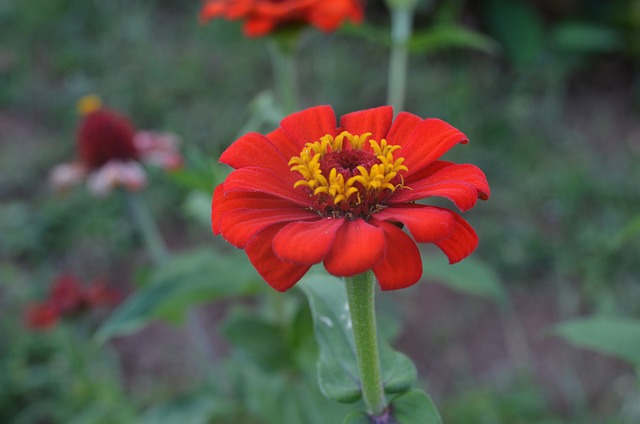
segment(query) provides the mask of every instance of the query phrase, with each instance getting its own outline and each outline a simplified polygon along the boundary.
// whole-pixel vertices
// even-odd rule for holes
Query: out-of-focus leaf
[[[599,26],[583,22],[565,22],[557,26],[553,32],[553,37],[556,44],[560,49],[572,52],[583,53],[596,53],[611,52],[619,50],[622,44],[619,36],[613,28]]]
[[[504,48],[508,56],[515,64],[524,66],[532,63],[543,49],[545,44],[545,33],[543,23],[534,8],[526,2],[507,0],[489,0],[482,10],[491,35],[495,37]]]
[[[464,48],[482,51],[489,54],[496,54],[500,49],[499,45],[489,37],[480,33],[464,27],[456,25],[438,25],[422,30],[416,31],[408,43],[408,48],[415,53],[427,54],[439,50],[453,48]]]
[[[140,424],[172,424],[176,423],[185,424],[205,424],[211,422],[211,418],[229,415],[233,408],[228,399],[222,399],[206,391],[199,391],[197,392],[188,394],[172,400],[168,402],[156,405],[147,410],[137,421]]]
[[[318,365],[318,379],[322,391],[327,397],[342,402],[354,402],[361,397],[360,387],[351,322],[345,286],[341,279],[320,273],[309,273],[297,284],[308,297],[314,321],[315,336],[320,350]],[[381,367],[383,384],[386,392],[395,393],[406,390],[413,385],[417,377],[416,369],[411,360],[401,353],[395,351],[383,340],[379,337]]]
[[[283,338],[283,335],[278,326],[270,323],[258,316],[243,312],[237,312],[225,319],[221,327],[221,331],[225,338],[230,341],[232,345],[258,365],[267,370],[274,370],[280,368],[286,367],[291,355]]]
[[[382,27],[365,23],[355,25],[347,23],[340,28],[340,32],[367,40],[367,41],[385,46],[389,46],[391,43],[389,31]]]
[[[464,294],[482,297],[500,303],[505,303],[507,299],[506,291],[500,278],[494,270],[484,262],[475,258],[471,257],[451,266],[443,255],[423,255],[423,277],[430,281],[432,280]]]
[[[200,190],[194,190],[188,194],[183,205],[184,210],[186,215],[193,219],[207,228],[211,226],[211,206],[212,198],[211,194]]]
[[[552,327],[552,333],[562,338],[569,343],[577,347],[587,349],[628,361],[636,367],[640,367],[640,320],[606,316],[596,316],[592,317],[581,318],[560,323]]]
[[[239,254],[225,255],[216,254],[212,249],[202,248],[176,256],[153,273],[148,284],[130,297],[116,309],[99,330],[96,336],[98,340],[103,342],[114,336],[133,333],[157,318],[179,322],[189,308],[195,304],[213,300],[257,293],[264,289],[264,284],[244,255]]]

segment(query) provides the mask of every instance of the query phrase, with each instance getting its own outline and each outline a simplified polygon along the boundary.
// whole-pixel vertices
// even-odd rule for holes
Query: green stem
[[[154,265],[159,266],[165,264],[170,255],[163,238],[160,233],[156,225],[155,220],[148,208],[146,204],[138,194],[123,190],[124,195],[131,214],[148,250]]]
[[[412,30],[412,22],[415,5],[392,6],[390,10],[391,16],[391,47],[388,72],[388,83],[387,104],[392,105],[396,113],[404,109],[407,81],[408,55],[407,44],[411,36]]]
[[[272,64],[274,81],[277,100],[282,112],[285,116],[297,111],[297,76],[295,58],[295,44],[290,40],[283,38],[275,38],[269,45],[269,51]]]
[[[383,414],[387,406],[383,390],[375,314],[374,298],[375,292],[375,280],[373,272],[369,271],[362,274],[345,278],[355,344],[357,362],[361,383],[362,396],[366,407],[367,413],[373,416],[379,416]]]

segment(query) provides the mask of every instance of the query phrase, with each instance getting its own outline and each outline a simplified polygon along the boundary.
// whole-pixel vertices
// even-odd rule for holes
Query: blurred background
[[[412,358],[447,423],[640,423],[638,376],[630,362],[575,347],[552,333],[554,324],[584,315],[640,318],[640,1],[540,0],[436,0],[418,3],[405,109],[423,117],[440,117],[465,132],[472,142],[447,154],[450,161],[475,163],[486,172],[493,195],[464,216],[479,233],[480,244],[467,271],[471,280],[485,278],[496,296],[451,282],[437,272],[407,291],[385,295],[382,301],[398,319],[394,345]],[[150,184],[144,195],[171,252],[181,253],[197,247],[224,250],[224,242],[213,238],[208,221],[210,194],[227,171],[216,163],[220,153],[244,131],[273,129],[279,117],[270,116],[272,73],[266,40],[243,38],[239,23],[217,20],[204,25],[198,23],[199,1],[169,0],[3,0],[0,4],[0,423],[135,422],[155,405],[184,395],[202,380],[202,372],[188,344],[184,326],[157,320],[95,348],[90,333],[110,311],[101,311],[74,342],[64,330],[39,331],[25,326],[25,308],[45,297],[52,281],[62,272],[70,272],[87,281],[101,278],[125,294],[136,292],[152,271],[147,254],[119,196],[96,199],[81,188],[58,196],[47,181],[52,167],[75,158],[76,100],[88,93],[98,93],[106,104],[127,114],[139,128],[174,132],[180,136],[185,169],[171,174],[149,169]],[[296,52],[301,107],[330,103],[338,115],[383,104],[386,97],[389,15],[383,1],[368,1],[364,26],[348,26],[333,34],[305,31]],[[228,301],[201,303],[199,309],[207,339],[221,356],[230,348],[216,326],[229,309]]]

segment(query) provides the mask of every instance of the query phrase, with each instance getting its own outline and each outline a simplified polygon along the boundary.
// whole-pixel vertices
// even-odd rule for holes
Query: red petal
[[[384,233],[381,228],[370,225],[361,219],[351,221],[347,220],[343,226],[337,231],[335,240],[331,249],[324,260],[325,267],[329,273],[338,276],[352,276],[362,273],[371,269],[383,258],[386,248]]]
[[[422,265],[420,253],[414,241],[405,233],[395,225],[382,221],[373,220],[373,223],[383,229],[386,240],[387,248],[385,258],[372,269],[382,290],[392,290],[406,288],[418,282],[422,275]]]
[[[383,106],[381,107],[350,113],[343,116],[340,120],[341,129],[348,131],[352,134],[356,135],[360,135],[368,132],[372,133],[371,138],[377,141],[386,138],[393,119],[393,110],[391,106]]]
[[[321,219],[310,222],[296,222],[286,225],[275,237],[273,243],[273,249],[277,256],[284,260],[294,262],[300,264],[313,264],[321,262],[325,257],[332,246],[335,239],[337,230],[344,224],[344,219]]]
[[[291,140],[298,146],[298,155],[304,144],[310,142],[314,142],[318,140],[327,133],[335,137],[337,129],[335,113],[330,106],[317,106],[290,115],[281,121],[280,126]]]
[[[409,169],[404,175],[404,179],[409,179],[411,175],[420,171],[425,167],[440,157],[456,144],[468,142],[466,136],[461,132],[447,123],[438,119],[426,119],[417,125],[408,140],[402,144],[402,148],[398,152],[397,157],[405,157],[404,165]]]
[[[212,231],[214,235],[218,235],[220,233],[219,228],[219,220],[221,216],[222,210],[222,204],[225,199],[224,192],[224,184],[219,184],[215,189],[212,198],[212,210],[211,215],[212,227]]]
[[[374,215],[375,219],[381,221],[389,221],[400,222],[407,226],[408,229],[416,241],[425,243],[437,241],[450,236],[454,230],[455,224],[455,220],[450,211],[444,209],[420,205],[408,205],[404,207],[389,207],[379,212]]]
[[[451,264],[458,262],[471,254],[477,246],[478,242],[478,238],[476,233],[472,227],[461,217],[457,213],[451,212],[456,220],[455,230],[449,238],[441,240],[435,243],[447,256]]]
[[[448,198],[462,211],[470,210],[476,203],[478,198],[485,200],[490,196],[490,190],[485,175],[477,166],[469,164],[453,164],[441,161],[437,161],[425,168],[427,172],[431,168],[436,169],[434,173],[415,181],[416,176],[411,178],[414,182],[405,183],[411,189],[406,189],[395,192],[389,203],[405,203],[433,196]],[[419,175],[426,175],[422,171]]]
[[[266,193],[292,202],[299,205],[308,206],[310,203],[309,195],[302,189],[294,189],[293,185],[296,178],[289,174],[285,175],[277,174],[262,168],[252,167],[246,167],[234,171],[228,176],[224,184],[224,194],[238,192]]]
[[[219,222],[220,231],[223,237],[230,243],[235,246],[240,248],[244,247],[251,238],[257,233],[268,227],[279,223],[312,219],[317,218],[317,215],[310,211],[297,207],[291,207],[289,208],[265,209],[241,209],[230,211],[222,216]]]
[[[270,141],[263,135],[256,133],[250,133],[241,137],[225,150],[220,158],[220,162],[228,165],[236,169],[247,167],[259,167],[268,169],[277,174],[290,174],[290,168],[287,164],[290,158],[285,158]]]
[[[282,292],[287,290],[293,286],[309,269],[310,265],[300,265],[289,262],[283,261],[276,256],[272,248],[272,242],[274,237],[282,227],[284,225],[275,225],[266,229],[258,234],[246,245],[245,250],[251,262],[265,281],[275,289]]]
[[[285,132],[280,128],[278,128],[265,136],[271,141],[271,142],[281,153],[285,157],[289,159],[295,156],[299,156],[301,152],[302,147],[297,144],[289,138]]]
[[[406,112],[400,112],[395,119],[387,135],[386,139],[389,144],[402,146],[404,144],[410,139],[411,135],[418,124],[423,121],[423,119],[413,114]]]

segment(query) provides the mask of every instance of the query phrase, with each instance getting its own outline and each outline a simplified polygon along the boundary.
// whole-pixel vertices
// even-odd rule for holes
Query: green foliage
[[[297,284],[308,297],[314,320],[314,333],[320,349],[320,355],[318,365],[318,381],[326,397],[342,402],[355,402],[361,395],[353,336],[345,287],[341,279],[318,273],[310,273]],[[380,340],[380,356],[383,385],[386,393],[396,393],[405,391],[413,385],[417,377],[415,366],[405,355],[392,350],[385,340]]]
[[[629,362],[636,368],[640,369],[640,321],[626,318],[603,316],[596,316],[592,317],[579,318],[555,325],[552,329],[552,333],[562,338],[569,343],[577,347],[591,350],[618,358]]]
[[[197,303],[258,293],[264,286],[252,267],[247,265],[245,255],[216,254],[209,247],[188,252],[174,257],[163,266],[154,271],[145,286],[116,309],[96,334],[96,338],[103,342],[117,335],[131,334],[156,319],[165,319],[176,323],[182,320],[186,311]]]
[[[376,417],[376,424],[442,424],[442,419],[431,399],[424,391],[414,389],[405,392],[391,399],[389,407],[390,412],[383,417]],[[363,413],[359,412],[354,412],[346,417],[343,424],[370,424],[372,421],[370,417]]]
[[[443,255],[438,254],[436,255],[423,255],[423,278],[442,284],[458,292],[474,296],[482,297],[500,304],[507,302],[507,296],[505,288],[500,278],[492,267],[485,262],[475,257],[470,257],[461,262],[451,266]]]
[[[463,48],[481,51],[490,54],[495,54],[499,52],[499,46],[495,41],[483,34],[461,26],[446,24],[441,24],[429,28],[416,31],[409,42],[408,47],[413,53],[426,54],[442,50],[456,48]]]

